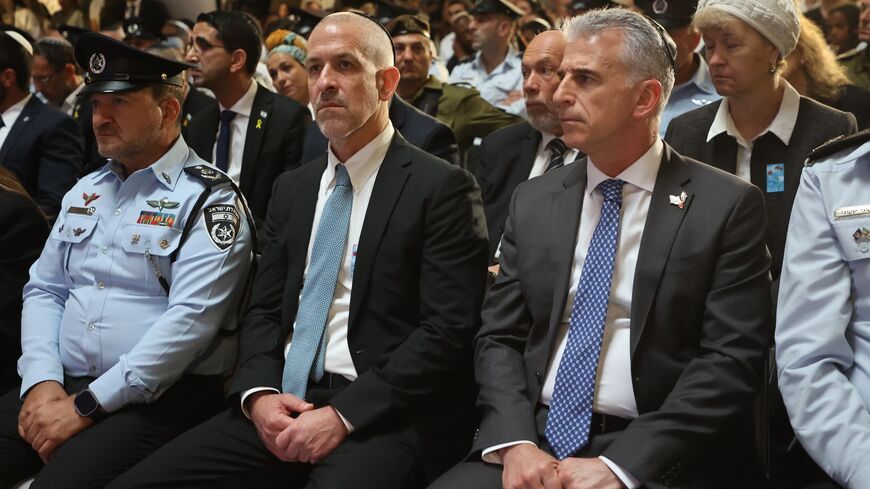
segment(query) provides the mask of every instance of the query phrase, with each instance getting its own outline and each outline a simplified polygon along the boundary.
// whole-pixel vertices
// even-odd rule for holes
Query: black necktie
[[[545,171],[545,173],[557,168],[564,166],[564,154],[567,150],[567,147],[563,141],[559,138],[555,138],[548,143],[547,148],[550,152],[550,156],[549,163]]]
[[[215,163],[218,169],[227,172],[229,163],[230,130],[231,123],[237,113],[229,110],[223,110],[220,116],[220,125],[215,158]]]

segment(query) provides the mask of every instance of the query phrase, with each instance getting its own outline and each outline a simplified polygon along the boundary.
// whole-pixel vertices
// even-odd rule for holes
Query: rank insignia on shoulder
[[[234,242],[238,234],[240,222],[240,215],[234,205],[218,204],[208,206],[204,208],[204,224],[211,240],[216,247],[221,251],[226,251]]]
[[[856,147],[870,140],[870,128],[848,136],[841,135],[828,141],[811,151],[807,158],[806,166],[811,166],[818,161],[824,158],[832,155],[838,152],[849,148]]]
[[[228,177],[214,168],[207,165],[194,165],[196,166],[186,167],[184,171],[196,177],[204,182],[207,186],[211,186],[217,183],[220,183],[226,181],[230,181]]]

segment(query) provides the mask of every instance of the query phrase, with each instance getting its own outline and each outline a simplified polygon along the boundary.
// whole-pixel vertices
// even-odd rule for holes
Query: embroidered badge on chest
[[[240,216],[234,205],[221,205],[211,205],[204,208],[204,223],[207,231],[212,242],[219,250],[224,251],[228,249],[234,242],[237,236],[239,230]]]

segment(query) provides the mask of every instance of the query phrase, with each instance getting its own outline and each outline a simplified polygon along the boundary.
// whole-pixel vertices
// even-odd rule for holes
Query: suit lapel
[[[562,183],[563,189],[554,194],[550,214],[551,241],[553,245],[553,269],[556,273],[549,327],[547,331],[547,345],[552,345],[566,306],[567,297],[571,286],[572,269],[580,221],[587,183],[587,166],[585,160],[572,165],[571,171]]]
[[[243,153],[240,180],[240,187],[243,192],[249,192],[252,180],[263,140],[272,111],[272,99],[267,90],[258,85],[249,120]]]
[[[406,182],[410,175],[407,167],[411,164],[408,144],[398,132],[394,137],[377,174],[372,193],[366,212],[357,250],[357,259],[354,272],[348,326],[352,327],[356,314],[368,288],[371,277],[374,259],[389,221]]]
[[[35,96],[31,96],[30,100],[25,105],[22,111],[10,129],[5,140],[2,148],[0,148],[0,164],[5,162],[12,149],[21,138],[21,136],[25,131],[31,121],[36,115],[40,109],[41,102]]]
[[[666,144],[665,150],[650,203],[644,231],[640,244],[633,286],[631,318],[630,350],[633,357],[643,331],[653,300],[655,296],[676,235],[693,200],[693,194],[685,187],[690,178],[685,161]],[[670,196],[680,196],[681,192],[687,193],[683,209],[671,203]]]

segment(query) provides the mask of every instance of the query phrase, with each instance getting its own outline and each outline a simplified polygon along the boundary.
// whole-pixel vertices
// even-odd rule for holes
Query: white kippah
[[[696,13],[707,8],[716,8],[732,15],[749,24],[776,47],[784,58],[794,49],[797,44],[800,33],[800,21],[793,0],[700,0]]]
[[[32,56],[33,54],[33,48],[31,43],[23,36],[19,33],[11,30],[6,30],[8,31],[4,31],[7,35],[19,44]]]

